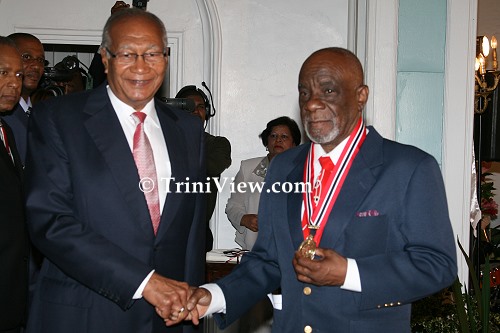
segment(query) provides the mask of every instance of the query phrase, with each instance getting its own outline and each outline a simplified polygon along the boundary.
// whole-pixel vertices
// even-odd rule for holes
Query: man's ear
[[[358,107],[360,111],[363,110],[363,109],[367,102],[369,94],[369,89],[367,85],[361,85],[361,86],[357,88],[357,95],[358,103]]]
[[[109,58],[107,56],[107,52],[105,48],[103,47],[100,48],[100,53],[102,60],[103,65],[104,65],[105,72],[107,75],[108,71],[108,66]]]

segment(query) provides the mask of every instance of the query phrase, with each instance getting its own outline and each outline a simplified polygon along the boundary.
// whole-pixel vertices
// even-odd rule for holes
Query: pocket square
[[[379,210],[366,210],[368,211],[358,212],[357,211],[356,216],[359,217],[365,217],[378,216],[380,215],[378,211]]]

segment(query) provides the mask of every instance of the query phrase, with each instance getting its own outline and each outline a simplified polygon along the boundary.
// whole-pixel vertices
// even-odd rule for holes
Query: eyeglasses
[[[134,64],[139,56],[142,56],[145,62],[150,64],[159,63],[163,61],[167,54],[165,51],[161,52],[149,52],[141,54],[124,52],[113,53],[106,47],[105,49],[110,56],[115,59],[118,63],[125,64]]]
[[[45,65],[45,58],[38,57],[34,57],[28,53],[23,53],[21,56],[22,60],[26,63],[31,62],[36,62],[36,63],[41,65]]]
[[[290,139],[289,135],[283,134],[280,135],[276,133],[272,133],[269,135],[269,139],[271,139],[276,140],[281,139],[282,142],[284,142]]]

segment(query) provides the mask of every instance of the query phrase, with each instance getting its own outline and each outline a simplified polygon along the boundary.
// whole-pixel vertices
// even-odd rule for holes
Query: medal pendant
[[[309,235],[300,245],[298,249],[299,253],[304,257],[313,260],[315,255],[316,250],[316,246],[317,247],[312,235]]]

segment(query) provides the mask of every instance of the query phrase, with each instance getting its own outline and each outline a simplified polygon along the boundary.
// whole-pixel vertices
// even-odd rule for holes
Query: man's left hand
[[[305,283],[313,284],[319,286],[340,286],[344,284],[347,268],[347,259],[343,257],[333,250],[317,248],[315,254],[315,259],[313,260],[303,257],[298,251],[296,252],[293,260],[293,264],[298,280]]]

